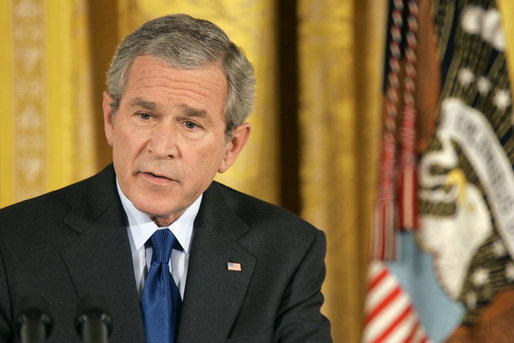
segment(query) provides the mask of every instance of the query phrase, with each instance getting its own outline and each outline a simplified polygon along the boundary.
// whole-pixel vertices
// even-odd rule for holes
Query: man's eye
[[[189,121],[185,121],[184,124],[185,127],[189,129],[193,129],[197,127],[197,124],[193,122]]]
[[[151,115],[147,113],[139,113],[140,118],[143,120],[147,120],[151,119]]]

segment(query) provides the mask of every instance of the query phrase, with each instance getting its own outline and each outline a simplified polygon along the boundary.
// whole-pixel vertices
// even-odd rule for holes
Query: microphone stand
[[[75,327],[77,332],[81,338],[83,343],[108,343],[108,339],[111,331],[112,323],[112,318],[103,307],[105,301],[100,296],[92,296],[86,295],[80,299],[77,309],[77,315],[75,321]]]
[[[22,343],[44,343],[50,334],[53,326],[53,321],[50,313],[48,304],[44,298],[40,296],[26,296],[19,301],[17,308],[17,314],[15,317],[15,329],[17,334],[20,338]]]

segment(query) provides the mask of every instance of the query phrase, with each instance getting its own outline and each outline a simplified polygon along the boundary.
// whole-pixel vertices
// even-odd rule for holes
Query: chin
[[[170,212],[166,211],[169,210],[164,206],[159,206],[154,199],[141,198],[134,201],[133,200],[133,205],[140,211],[150,216],[150,217],[163,216],[168,216]]]
[[[151,206],[145,206],[140,209],[140,210],[145,213],[151,217],[169,217],[173,215],[173,212],[168,210],[157,207]]]

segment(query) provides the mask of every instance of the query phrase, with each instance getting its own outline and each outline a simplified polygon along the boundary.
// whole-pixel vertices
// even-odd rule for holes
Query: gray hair
[[[226,123],[226,136],[230,136],[233,129],[245,121],[252,109],[255,92],[255,80],[253,67],[244,54],[228,37],[219,27],[208,21],[194,18],[184,14],[177,14],[157,18],[146,23],[127,36],[118,47],[107,75],[107,85],[109,93],[113,100],[111,106],[114,115],[118,111],[122,96],[125,90],[128,72],[130,67],[137,56],[148,55],[158,58],[172,67],[179,68],[191,68],[200,67],[219,62],[223,68],[227,83],[227,96],[224,103],[224,115]]]

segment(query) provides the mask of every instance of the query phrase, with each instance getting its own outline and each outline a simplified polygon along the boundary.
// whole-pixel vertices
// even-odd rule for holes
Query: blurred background
[[[328,245],[326,261],[327,275],[323,290],[325,297],[324,314],[330,317],[334,342],[393,342],[442,341],[460,337],[473,341],[483,309],[503,290],[512,288],[514,278],[504,277],[492,288],[478,297],[474,304],[466,301],[473,287],[474,273],[468,279],[453,271],[433,270],[431,259],[427,264],[401,265],[402,260],[418,261],[408,253],[425,222],[423,217],[440,214],[441,206],[431,206],[422,201],[413,207],[416,218],[403,234],[393,218],[394,250],[402,246],[404,253],[385,256],[369,253],[383,225],[373,223],[387,218],[374,211],[376,200],[395,200],[397,195],[387,193],[387,169],[394,174],[390,179],[396,184],[396,168],[388,169],[387,132],[391,133],[399,157],[406,141],[400,133],[403,126],[402,113],[391,113],[387,106],[407,90],[409,95],[396,103],[395,109],[411,104],[409,96],[413,96],[417,117],[414,129],[416,141],[410,149],[415,171],[424,154],[439,149],[445,142],[434,139],[443,97],[461,97],[471,108],[480,105],[479,91],[469,96],[446,85],[452,79],[463,87],[478,83],[479,76],[490,75],[487,92],[496,109],[489,117],[484,106],[478,108],[490,121],[508,160],[513,161],[510,133],[512,129],[512,93],[508,79],[514,69],[514,4],[510,1],[442,1],[326,0],[7,0],[0,3],[0,111],[3,115],[0,131],[0,207],[59,188],[94,174],[111,161],[111,152],[104,138],[102,115],[102,93],[105,89],[105,75],[116,46],[124,36],[149,19],[172,13],[184,13],[210,20],[226,31],[230,38],[244,50],[256,69],[257,95],[254,111],[249,120],[253,127],[250,141],[234,166],[217,179],[230,186],[286,208],[309,221],[326,233]],[[433,170],[445,176],[443,191],[455,177],[479,185],[480,197],[487,202],[486,214],[498,241],[505,241],[502,266],[508,271],[513,246],[511,235],[496,227],[492,191],[483,183],[472,158],[461,148],[470,173],[461,165]],[[381,279],[372,279],[385,270],[396,277],[401,292],[407,292],[408,311],[396,308],[397,315],[384,311],[397,295],[369,295]],[[423,315],[414,298],[429,293],[421,289],[425,281],[411,289],[412,279],[424,280],[426,276],[440,283],[441,295],[458,308],[451,312],[443,304]],[[401,52],[396,58],[403,69],[395,75],[402,80],[394,96],[390,95],[391,58],[395,37],[390,35],[396,25],[403,39],[396,43]],[[484,29],[493,30],[493,38],[502,35],[502,41],[488,50],[473,43]],[[436,273],[464,279],[452,292]],[[454,316],[443,329],[434,319],[441,310]],[[489,233],[469,253],[473,257],[485,245],[494,243]],[[389,18],[402,2],[403,26]],[[487,12],[501,13],[502,20],[491,29]],[[456,63],[470,63],[470,56],[476,56],[473,67],[457,69]],[[480,262],[471,257],[464,264],[464,272]],[[503,98],[495,98],[491,89],[500,84]],[[404,336],[391,334],[403,324],[407,325]],[[462,23],[462,13],[469,13],[470,29]],[[460,31],[474,36],[469,42],[462,38]],[[416,92],[409,88],[409,77],[415,80]],[[413,61],[406,47],[418,52]],[[446,216],[457,216],[458,204]],[[409,2],[418,7],[417,13],[409,9]],[[435,186],[424,184],[420,186],[434,191]],[[416,250],[412,256],[430,255]],[[408,32],[418,39],[409,42]],[[466,76],[462,69],[471,70],[471,75]],[[418,73],[409,72],[409,63]],[[513,316],[514,306],[506,310]]]

